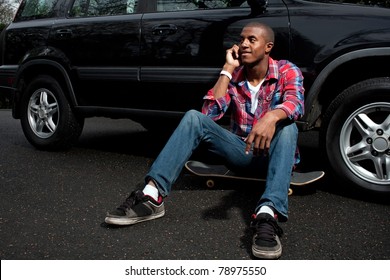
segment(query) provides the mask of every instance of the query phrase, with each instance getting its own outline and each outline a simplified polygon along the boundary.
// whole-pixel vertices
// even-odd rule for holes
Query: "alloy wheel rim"
[[[41,138],[48,138],[52,136],[55,132],[58,126],[59,121],[59,117],[58,103],[56,98],[52,92],[46,89],[37,89],[32,95],[29,101],[28,110],[28,118],[29,124],[34,134]]]
[[[385,185],[390,183],[390,103],[382,102],[377,102],[363,106],[352,113],[343,125],[340,136],[340,148],[343,159],[347,166],[352,172],[356,176],[368,182],[381,185]]]

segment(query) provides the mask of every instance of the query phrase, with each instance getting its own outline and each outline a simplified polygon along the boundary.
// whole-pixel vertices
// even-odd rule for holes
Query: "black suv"
[[[163,126],[177,119],[188,109],[200,109],[203,97],[216,80],[224,62],[225,50],[237,42],[242,26],[251,21],[261,21],[271,26],[276,33],[276,43],[271,56],[275,59],[289,59],[301,68],[305,78],[306,114],[298,124],[301,130],[321,129],[321,145],[332,168],[340,177],[360,189],[390,194],[390,9],[374,7],[320,3],[295,0],[254,0],[250,1],[230,0],[23,0],[12,24],[2,32],[0,39],[0,92],[12,94],[14,118],[20,118],[24,133],[31,144],[40,149],[57,149],[67,147],[76,141],[82,131],[84,117],[103,116],[114,118],[131,118],[149,128]]]

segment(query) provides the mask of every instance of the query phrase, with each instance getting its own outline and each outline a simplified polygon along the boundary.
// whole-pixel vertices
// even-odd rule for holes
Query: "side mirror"
[[[263,14],[266,9],[268,4],[268,0],[247,0],[248,5],[251,7],[251,15],[254,16],[261,14]]]

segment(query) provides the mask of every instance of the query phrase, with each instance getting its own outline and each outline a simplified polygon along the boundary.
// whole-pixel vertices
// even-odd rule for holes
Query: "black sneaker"
[[[281,237],[284,231],[278,226],[277,222],[274,217],[269,214],[265,213],[261,213],[255,217],[251,223],[251,228],[253,228],[255,232],[253,239],[252,250],[253,255],[258,258],[265,259],[277,259],[281,256],[282,252],[282,246],[279,237]]]
[[[158,202],[149,196],[144,195],[142,191],[138,190],[131,193],[124,203],[115,210],[111,212],[108,212],[106,217],[105,222],[109,224],[120,225],[130,225],[149,220],[155,219],[164,216],[165,212],[164,204],[161,196],[160,195]]]

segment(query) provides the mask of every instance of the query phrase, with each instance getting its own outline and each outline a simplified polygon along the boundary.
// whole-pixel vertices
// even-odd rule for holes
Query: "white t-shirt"
[[[265,78],[256,86],[251,85],[246,79],[246,84],[251,94],[251,113],[254,114],[257,108],[258,104],[258,100],[259,92],[260,88],[263,83],[265,79]]]

